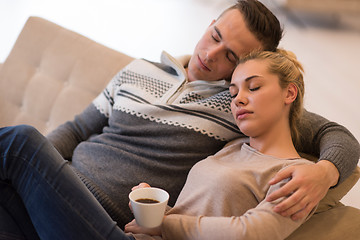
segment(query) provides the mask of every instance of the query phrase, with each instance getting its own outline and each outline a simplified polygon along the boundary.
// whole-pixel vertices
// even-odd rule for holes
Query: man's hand
[[[149,235],[154,236],[161,236],[161,225],[160,227],[152,228],[146,228],[142,227],[137,224],[135,219],[129,223],[125,225],[124,231],[127,233],[129,233],[140,234],[140,233]]]
[[[289,197],[275,206],[274,211],[284,216],[290,216],[294,220],[301,219],[308,215],[311,211],[320,201],[326,194],[330,187],[336,185],[339,178],[339,173],[336,167],[330,162],[326,160],[322,160],[314,165],[294,165],[279,171],[269,183],[272,185],[277,183],[286,178],[291,178],[291,180],[279,189],[268,196],[266,200],[270,202],[283,197],[289,196]]]

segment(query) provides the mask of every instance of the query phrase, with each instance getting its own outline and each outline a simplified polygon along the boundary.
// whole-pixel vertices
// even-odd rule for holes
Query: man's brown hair
[[[236,4],[225,10],[220,16],[220,17],[227,11],[233,9],[238,9],[243,16],[246,24],[249,29],[262,44],[263,48],[262,50],[271,51],[276,51],[277,48],[282,37],[283,31],[277,18],[269,9],[260,2],[256,0],[238,0]]]

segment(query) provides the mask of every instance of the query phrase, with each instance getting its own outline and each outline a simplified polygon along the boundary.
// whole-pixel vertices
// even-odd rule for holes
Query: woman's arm
[[[276,204],[265,201],[261,201],[259,205],[252,209],[249,209],[243,216],[223,217],[189,216],[172,214],[165,217],[162,226],[162,234],[164,239],[205,239],[209,240],[214,239],[253,239],[284,239],[299,227],[305,220],[305,217],[299,221],[295,221],[288,217],[284,217],[274,212],[272,209]],[[270,188],[269,193],[270,193],[279,188],[285,181],[275,185]]]

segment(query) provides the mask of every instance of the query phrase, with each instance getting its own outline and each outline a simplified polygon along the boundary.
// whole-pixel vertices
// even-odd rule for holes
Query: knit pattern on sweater
[[[202,81],[187,83],[185,78],[181,80],[181,76],[176,75],[176,71],[168,72],[149,62],[144,60],[135,60],[115,76],[103,92],[103,94],[98,96],[93,102],[97,109],[103,114],[109,118],[114,110],[126,113],[155,122],[174,126],[178,126],[196,131],[222,141],[228,141],[237,137],[241,134],[232,117],[230,106],[231,99],[228,89],[228,83],[224,81],[216,82],[210,82]]]

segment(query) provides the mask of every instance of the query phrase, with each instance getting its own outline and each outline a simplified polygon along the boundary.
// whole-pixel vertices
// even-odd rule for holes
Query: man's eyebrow
[[[222,40],[222,36],[220,30],[215,26],[214,25],[214,29],[217,33],[220,39]],[[239,58],[235,53],[235,52],[230,49],[227,50],[235,57],[236,61],[240,60],[239,59]]]

